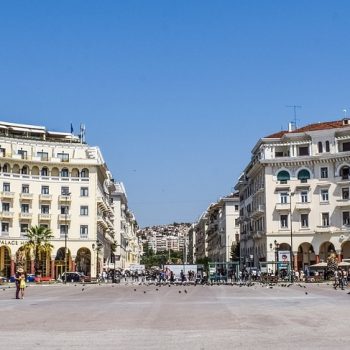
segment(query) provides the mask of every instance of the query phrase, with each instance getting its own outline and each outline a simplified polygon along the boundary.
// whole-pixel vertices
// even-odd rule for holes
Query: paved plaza
[[[89,285],[71,284],[69,285],[34,285],[27,288],[24,300],[14,300],[14,288],[0,287],[1,316],[0,339],[0,349],[192,349],[344,349],[350,349],[350,297],[349,290],[335,290],[328,284],[263,287],[259,284],[250,287],[242,286],[176,286],[102,285]]]

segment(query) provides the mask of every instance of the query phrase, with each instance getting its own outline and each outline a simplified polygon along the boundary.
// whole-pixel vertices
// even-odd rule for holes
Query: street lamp
[[[294,192],[290,192],[289,194],[290,200],[290,261],[291,267],[290,271],[291,275],[290,279],[292,284],[294,280],[293,275],[294,269],[294,265],[293,246],[293,237],[292,218],[292,196],[294,196]]]
[[[64,282],[66,285],[67,281],[67,254],[67,245],[68,227],[68,196],[72,195],[71,194],[70,192],[66,193],[65,194],[65,201],[66,205],[65,206],[65,253],[64,257],[65,275]]]
[[[276,241],[278,240],[274,240],[275,250],[275,260],[276,264],[275,273],[277,276],[278,272],[278,258],[279,246],[280,244]]]
[[[98,269],[99,271],[99,251],[101,250],[102,244],[101,242],[97,240],[96,242],[96,246],[93,242],[92,246],[92,250],[95,251],[96,251],[97,256],[96,257],[96,278],[98,278],[99,273]]]

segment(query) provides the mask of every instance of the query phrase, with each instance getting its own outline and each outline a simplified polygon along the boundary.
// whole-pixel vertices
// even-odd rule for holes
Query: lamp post
[[[275,254],[275,259],[276,265],[275,270],[275,274],[278,275],[278,258],[279,244],[276,239],[275,241],[274,239],[274,244],[275,248],[274,246]]]
[[[290,209],[290,261],[291,267],[290,272],[291,274],[290,279],[292,284],[294,280],[293,271],[294,273],[294,265],[293,246],[293,237],[292,218],[292,196],[294,196],[294,193],[292,192],[289,193]]]
[[[64,257],[65,275],[64,282],[66,285],[67,281],[67,257],[67,245],[68,227],[68,196],[72,195],[71,194],[70,192],[66,193],[65,194],[66,198],[65,196],[66,201],[64,202],[66,203],[65,208],[65,253]]]

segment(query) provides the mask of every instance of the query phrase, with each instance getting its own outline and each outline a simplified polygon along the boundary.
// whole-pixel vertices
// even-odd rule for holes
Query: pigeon
[[[185,288],[184,292],[187,294],[187,290]]]
[[[178,292],[181,293],[181,291]]]
[[[133,290],[136,292],[136,289]]]
[[[144,291],[144,294],[146,294],[146,291]]]
[[[82,291],[84,291],[84,288],[82,288]]]
[[[159,291],[158,287],[157,289],[156,287],[156,291]]]
[[[308,295],[308,292],[305,292],[306,295]]]

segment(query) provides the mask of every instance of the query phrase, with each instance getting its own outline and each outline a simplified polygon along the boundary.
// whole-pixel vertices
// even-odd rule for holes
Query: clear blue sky
[[[124,182],[131,207],[141,226],[184,221],[194,222],[210,203],[231,192],[239,175],[249,160],[251,149],[260,137],[278,131],[292,120],[293,111],[284,106],[294,104],[303,106],[298,113],[299,125],[341,118],[343,109],[350,107],[349,91],[350,75],[350,1],[184,1],[77,1],[13,1],[0,1],[0,120],[43,125],[52,130],[69,131],[71,121],[77,132],[81,122],[86,123],[88,144],[100,146],[106,161],[116,180]]]

